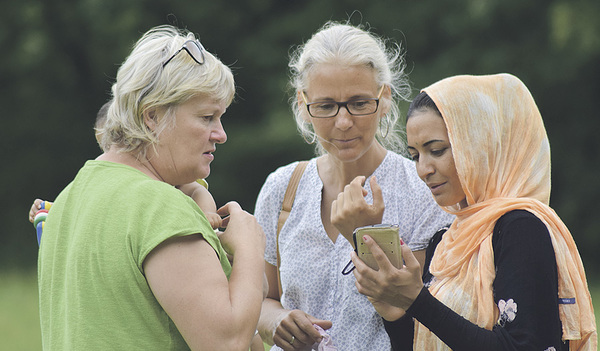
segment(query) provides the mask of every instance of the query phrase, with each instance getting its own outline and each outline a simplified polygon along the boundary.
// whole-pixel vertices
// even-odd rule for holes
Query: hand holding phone
[[[368,226],[356,228],[353,234],[353,238],[357,255],[361,259],[372,269],[378,270],[378,264],[367,246],[363,240],[363,235],[369,235],[384,252],[392,264],[397,268],[402,268],[402,259],[399,232],[399,227],[395,225],[379,224],[377,225]]]

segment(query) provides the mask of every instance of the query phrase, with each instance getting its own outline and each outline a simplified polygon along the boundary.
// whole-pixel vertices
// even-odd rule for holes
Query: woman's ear
[[[380,101],[381,109],[384,115],[388,113],[390,113],[389,112],[391,108],[391,90],[390,86],[386,84],[383,89],[382,95]]]
[[[151,131],[155,131],[157,127],[158,121],[157,114],[155,109],[150,109],[152,110],[147,110],[143,112],[143,117],[144,123]]]
[[[305,104],[305,101],[301,91],[297,91],[297,98],[298,108],[303,117],[303,118],[306,123],[310,123],[312,122],[307,110],[306,111],[306,107],[303,111],[303,106],[301,105]]]

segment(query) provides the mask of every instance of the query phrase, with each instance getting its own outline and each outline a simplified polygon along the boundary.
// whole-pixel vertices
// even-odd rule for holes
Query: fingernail
[[[364,242],[368,241],[368,240],[367,236],[363,236],[363,241],[366,241]]]
[[[400,237],[400,241],[401,245],[404,245],[404,243],[402,239]]]

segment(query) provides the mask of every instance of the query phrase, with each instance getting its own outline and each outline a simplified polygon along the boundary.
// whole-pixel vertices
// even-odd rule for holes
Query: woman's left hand
[[[356,268],[353,272],[356,278],[356,284],[358,292],[377,302],[392,305],[405,311],[410,307],[422,289],[423,285],[420,265],[410,249],[406,244],[402,243],[401,246],[402,255],[405,263],[401,269],[394,267],[385,254],[369,235],[365,235],[365,242],[379,266],[379,270],[374,270],[369,267],[357,256],[355,252],[352,252],[352,260]],[[401,315],[400,311],[386,310],[388,311],[378,311],[385,319],[390,320],[398,319]],[[381,305],[381,310],[386,305]]]
[[[345,186],[344,191],[339,194],[336,200],[333,201],[331,209],[331,222],[350,243],[354,245],[352,237],[354,230],[358,227],[377,224],[381,223],[385,207],[383,199],[382,191],[376,180],[375,175],[371,178],[370,183],[373,196],[373,204],[368,204],[365,199],[367,192],[363,187],[366,180],[365,176],[358,176],[349,184]]]

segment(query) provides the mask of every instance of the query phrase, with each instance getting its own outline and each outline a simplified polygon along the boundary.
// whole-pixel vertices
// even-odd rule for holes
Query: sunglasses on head
[[[163,68],[176,56],[183,50],[185,50],[193,60],[197,63],[201,65],[204,63],[204,56],[203,52],[206,51],[198,39],[194,40],[189,40],[184,43],[181,48],[174,53],[170,58],[163,63]]]

